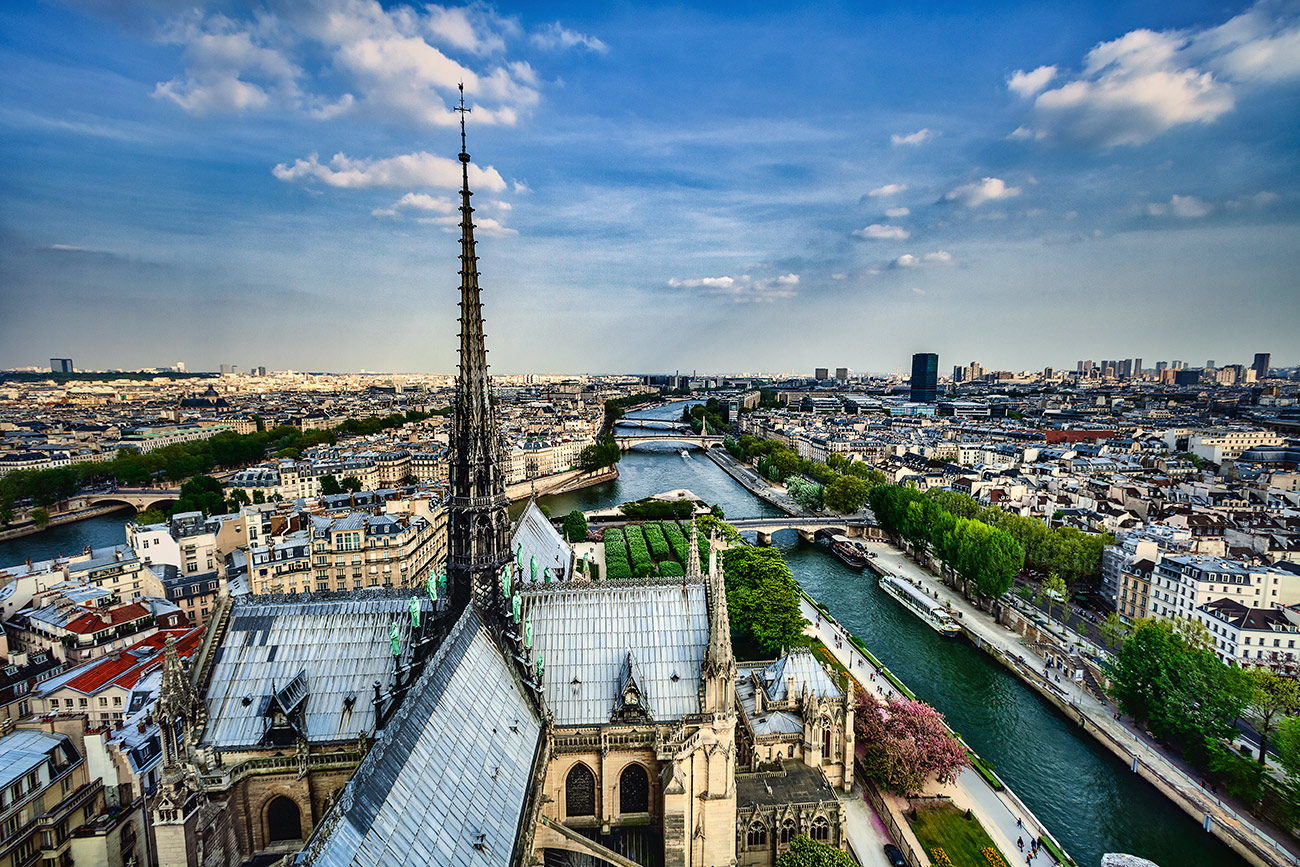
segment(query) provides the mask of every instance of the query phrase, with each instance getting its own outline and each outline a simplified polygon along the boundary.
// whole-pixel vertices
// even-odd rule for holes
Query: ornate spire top
[[[462,84],[459,106],[462,146],[459,158],[462,163],[460,281],[460,361],[451,438],[453,454],[450,472],[448,576],[452,610],[458,614],[471,599],[505,631],[506,604],[496,587],[501,568],[510,558],[508,547],[509,524],[497,420],[492,401],[488,370],[468,174],[469,158],[465,136],[465,115],[471,110],[465,105]]]
[[[458,86],[460,96],[459,100],[459,104],[454,110],[460,113],[460,121],[462,145],[461,151],[459,157],[462,163],[468,164],[470,160],[467,150],[466,143],[465,114],[473,109],[465,107],[463,81]],[[465,187],[467,190],[467,181]]]
[[[687,577],[692,578],[697,578],[702,575],[701,564],[699,552],[698,535],[698,527],[694,519],[692,519],[688,548],[688,559],[686,571]]]

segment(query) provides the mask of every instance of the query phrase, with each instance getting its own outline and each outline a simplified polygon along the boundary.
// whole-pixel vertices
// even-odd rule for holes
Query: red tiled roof
[[[125,623],[149,616],[150,610],[140,603],[132,603],[127,605],[110,609],[106,612],[94,613],[88,613],[68,623],[65,629],[80,634],[92,634]]]
[[[160,631],[118,654],[101,660],[89,666],[85,671],[68,681],[65,686],[87,694],[93,694],[111,684],[130,689],[146,675],[163,665],[162,652],[154,652],[141,661],[147,651],[161,651],[168,636],[175,638],[179,656],[184,659],[192,655],[197,649],[202,637],[202,628],[185,630],[166,630]]]

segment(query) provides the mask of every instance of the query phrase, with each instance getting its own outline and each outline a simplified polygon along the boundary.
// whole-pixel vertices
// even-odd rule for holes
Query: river
[[[1165,867],[1240,867],[1245,863],[1089,737],[983,653],[964,641],[945,641],[881,591],[865,574],[845,567],[823,547],[802,543],[791,530],[773,536],[798,581],[922,698],[934,705],[980,754],[986,758],[1083,867],[1095,867],[1105,852],[1126,852],[1148,858]],[[688,488],[709,503],[720,505],[729,518],[772,516],[779,511],[747,492],[698,450],[680,457],[677,446],[666,443],[634,450],[622,456],[618,480],[578,491],[540,499],[555,514],[610,506],[673,489]],[[0,544],[0,566],[124,541],[125,512],[96,518]],[[629,417],[674,419],[682,412],[680,402],[645,412],[629,413]]]
[[[1126,767],[1003,668],[964,640],[944,640],[882,591],[867,574],[845,567],[822,546],[802,543],[793,531],[780,531],[773,536],[797,580],[918,694],[945,714],[948,721],[988,761],[1063,844],[1081,867],[1096,867],[1105,852],[1126,852],[1150,859],[1164,867],[1241,867],[1245,862]],[[677,488],[689,488],[708,503],[718,503],[729,518],[771,516],[779,511],[746,491],[699,451],[683,459],[674,445],[666,443],[627,452],[620,462],[618,481],[542,500],[556,516],[570,510],[601,508]],[[676,419],[683,404],[673,404],[653,410],[628,413],[629,418]]]

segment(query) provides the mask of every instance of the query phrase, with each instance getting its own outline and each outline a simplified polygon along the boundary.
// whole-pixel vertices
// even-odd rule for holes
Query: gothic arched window
[[[796,834],[794,821],[791,819],[786,819],[782,824],[780,832],[780,843],[784,845],[788,845],[790,841]]]
[[[619,783],[620,791],[620,813],[643,813],[649,811],[649,781],[647,771],[639,764],[630,764],[622,772]]]
[[[596,811],[595,786],[594,774],[585,765],[577,764],[570,771],[566,779],[565,804],[567,816],[577,817],[594,816]]]
[[[755,822],[748,828],[747,839],[747,845],[749,848],[764,847],[767,843],[767,829],[761,822]]]
[[[829,841],[829,825],[824,817],[817,817],[812,821],[810,832],[810,836],[812,840],[825,843]]]

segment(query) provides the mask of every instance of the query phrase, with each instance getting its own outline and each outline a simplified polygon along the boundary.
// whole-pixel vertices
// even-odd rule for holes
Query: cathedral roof
[[[399,624],[402,648],[409,648],[410,595],[379,591],[353,594],[347,597],[264,601],[256,596],[236,599],[221,647],[216,655],[205,697],[210,721],[203,738],[205,744],[222,748],[257,746],[262,742],[267,727],[266,712],[269,700],[301,677],[301,683],[294,687],[294,709],[301,708],[304,733],[310,742],[346,742],[374,729],[373,682],[389,683],[394,669],[389,632],[394,621]],[[431,615],[430,603],[424,598],[425,616]]]
[[[801,694],[806,684],[810,694],[815,694],[822,697],[839,697],[842,692],[808,648],[798,648],[781,657],[762,671],[761,676],[769,699],[775,701],[785,701]],[[793,681],[794,696],[789,695],[791,678]]]
[[[506,867],[510,864],[528,797],[529,787],[542,727],[519,683],[473,606],[469,605],[308,844],[299,863],[327,867],[422,864]]]
[[[701,712],[699,692],[703,662],[709,639],[708,612],[704,584],[697,580],[684,584],[681,580],[522,587],[524,611],[534,630],[533,657],[544,659],[544,697],[557,725],[598,725],[610,722],[611,712],[620,693],[630,651],[637,664],[637,684],[656,721],[674,720]]]
[[[571,548],[534,502],[530,500],[520,517],[511,540],[511,553],[519,569],[518,575],[521,583],[528,583],[531,579],[531,564],[535,558],[539,581],[543,581],[543,569],[551,569],[551,580],[567,580],[572,578],[568,571],[573,554]]]

